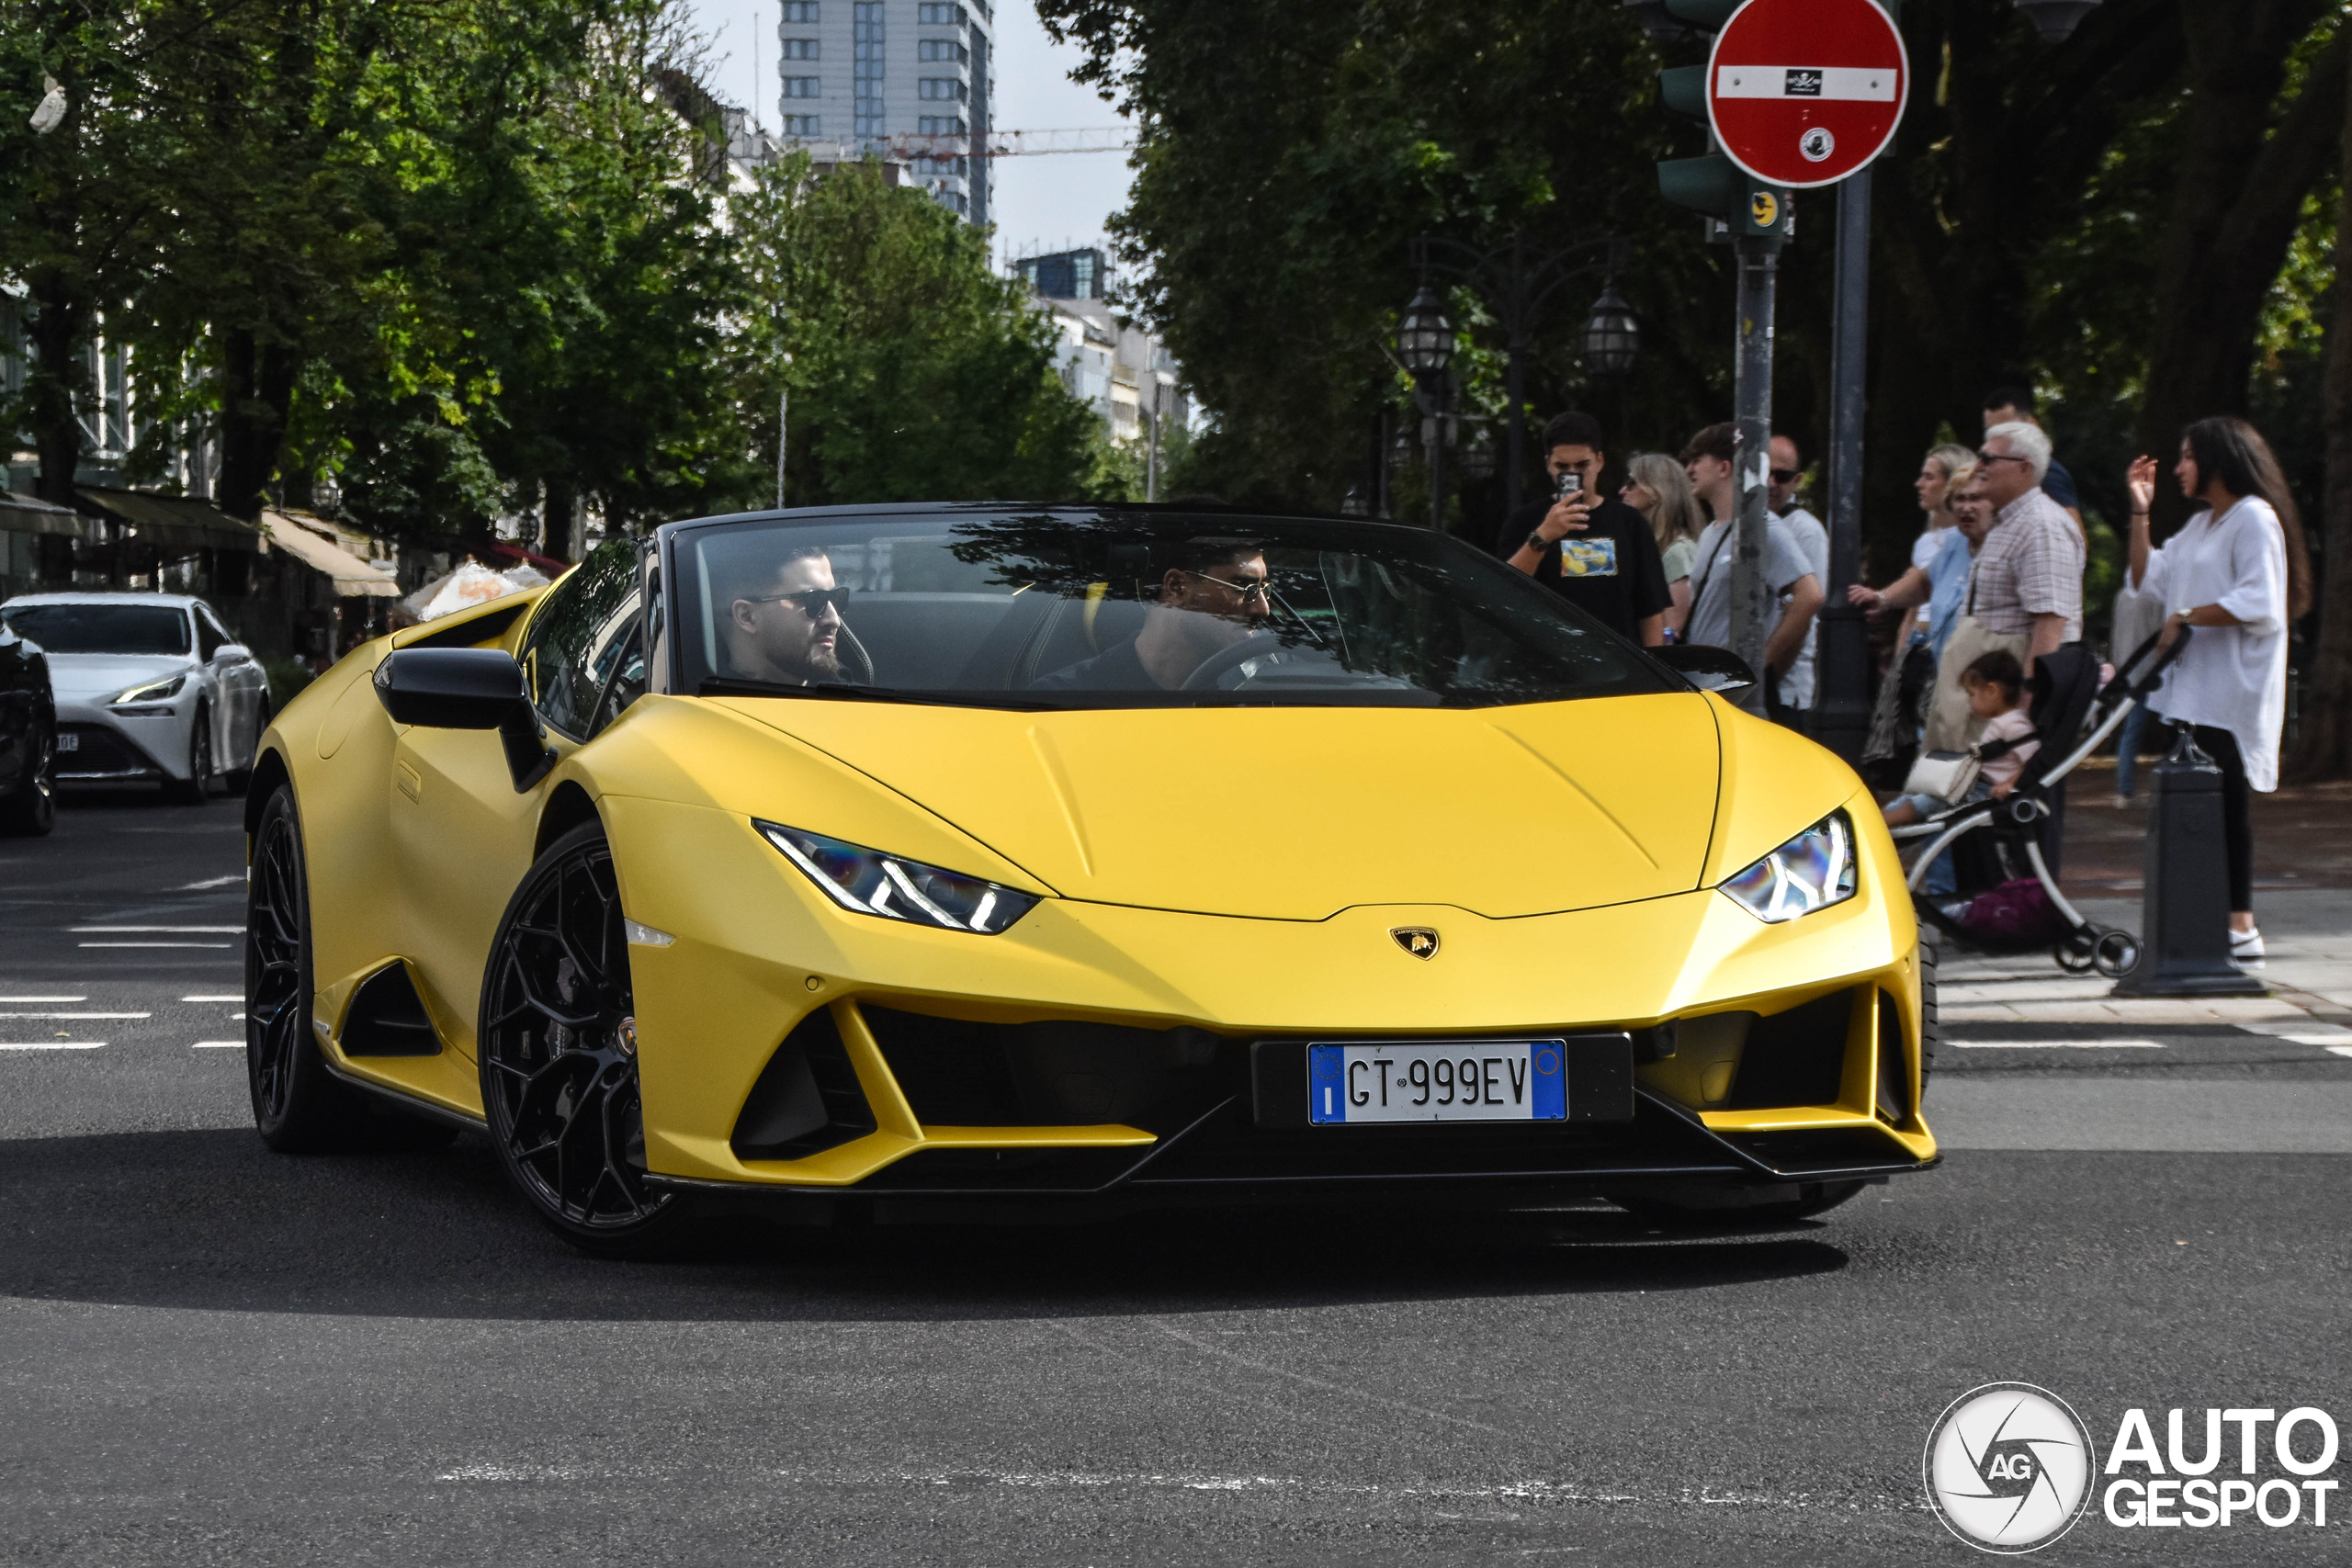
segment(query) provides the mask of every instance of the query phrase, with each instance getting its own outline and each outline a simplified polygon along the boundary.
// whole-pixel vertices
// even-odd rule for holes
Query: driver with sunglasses
[[[1211,657],[1250,637],[1272,614],[1267,562],[1258,542],[1236,538],[1204,537],[1186,540],[1164,572],[1139,634],[1095,657],[1033,681],[1031,690],[1090,692],[1176,690]]]
[[[842,671],[836,649],[849,590],[837,587],[829,557],[820,549],[803,549],[787,555],[765,570],[739,583],[721,626],[734,673],[742,678],[787,685],[842,680]]]

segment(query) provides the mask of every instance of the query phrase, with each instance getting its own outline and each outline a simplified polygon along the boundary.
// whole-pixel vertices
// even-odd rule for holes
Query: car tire
[[[166,790],[173,797],[184,804],[202,805],[209,799],[214,773],[214,760],[209,708],[200,703],[197,707],[190,735],[188,764],[189,775],[186,780],[167,780]]]
[[[23,774],[16,787],[0,799],[0,832],[14,836],[46,837],[54,828],[56,813],[55,764],[55,724],[52,716],[35,723],[35,743],[39,750],[36,764]]]
[[[537,1216],[576,1248],[597,1256],[643,1256],[673,1246],[684,1229],[686,1204],[678,1193],[651,1190],[647,1183],[628,953],[610,850],[599,823],[586,823],[560,836],[535,863],[514,893],[492,942],[482,987],[477,1050],[489,1133],[509,1176]]]
[[[360,1092],[333,1076],[314,1037],[312,954],[306,865],[300,821],[290,788],[281,784],[265,806],[255,829],[248,886],[245,1000],[249,1090],[257,1131],[267,1146],[281,1153],[319,1153],[359,1147],[366,1110]]]
[[[259,703],[252,729],[251,741],[243,765],[230,770],[221,775],[228,793],[233,797],[243,797],[249,789],[253,774],[253,765],[258,751],[259,742],[269,724],[272,716],[266,697]]]
[[[1642,1219],[1668,1227],[1710,1227],[1781,1224],[1818,1215],[1849,1201],[1868,1185],[1862,1180],[1798,1182],[1763,1188],[1734,1184],[1661,1184],[1656,1188],[1606,1194],[1607,1200]]]

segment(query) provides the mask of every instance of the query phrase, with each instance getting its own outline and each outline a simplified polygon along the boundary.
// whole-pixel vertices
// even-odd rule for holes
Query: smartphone
[[[1555,479],[1555,502],[1568,502],[1578,496],[1583,489],[1581,474],[1572,469],[1559,474]]]

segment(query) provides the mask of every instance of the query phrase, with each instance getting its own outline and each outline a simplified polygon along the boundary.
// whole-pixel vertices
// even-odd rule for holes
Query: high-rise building
[[[989,160],[973,153],[984,148],[992,122],[992,9],[989,0],[783,0],[779,28],[782,139],[841,159],[867,153],[905,158],[909,140],[919,150],[910,171],[940,203],[979,225],[989,221]]]

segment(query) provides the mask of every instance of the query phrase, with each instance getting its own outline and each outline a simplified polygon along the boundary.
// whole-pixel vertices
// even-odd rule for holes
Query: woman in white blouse
[[[2217,416],[2188,426],[2174,472],[2184,496],[2204,504],[2161,548],[2151,547],[2149,513],[2157,473],[2154,460],[2143,455],[2126,476],[2132,506],[2130,559],[2131,586],[2161,596],[2167,612],[2160,646],[2169,647],[2184,625],[2196,631],[2152,698],[2153,711],[2192,730],[2197,745],[2222,768],[2231,907],[2232,955],[2243,967],[2261,968],[2265,951],[2251,911],[2252,840],[2248,791],[2275,791],[2285,704],[2290,625],[2311,606],[2309,567],[2298,513],[2275,457],[2260,434],[2243,420]]]

